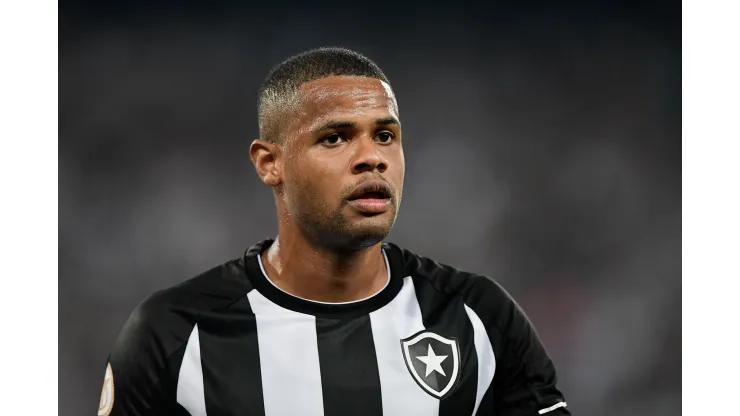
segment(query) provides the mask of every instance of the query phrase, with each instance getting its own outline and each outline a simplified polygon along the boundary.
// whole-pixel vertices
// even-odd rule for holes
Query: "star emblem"
[[[417,356],[416,358],[426,364],[425,377],[427,377],[433,372],[431,371],[436,371],[443,376],[447,376],[446,375],[441,365],[441,363],[449,356],[445,355],[436,355],[430,343],[428,346],[427,356]]]
[[[441,400],[447,397],[457,386],[460,376],[461,359],[460,348],[455,337],[446,337],[426,329],[424,329],[406,338],[401,340],[401,348],[405,364],[411,376],[422,389],[433,397]]]

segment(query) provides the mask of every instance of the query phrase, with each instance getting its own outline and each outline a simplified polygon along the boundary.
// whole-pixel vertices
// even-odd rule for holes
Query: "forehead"
[[[302,84],[299,90],[299,104],[301,108],[301,121],[310,123],[325,119],[338,117],[349,118],[367,116],[389,115],[398,118],[398,111],[395,96],[389,85],[379,79],[356,76],[333,76],[315,80]]]

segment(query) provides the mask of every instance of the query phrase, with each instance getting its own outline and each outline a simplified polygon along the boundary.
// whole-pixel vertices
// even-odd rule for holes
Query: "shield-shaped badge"
[[[405,362],[410,373],[423,390],[438,399],[443,399],[453,390],[459,378],[460,358],[459,347],[455,338],[447,338],[430,331],[424,330],[400,341]]]

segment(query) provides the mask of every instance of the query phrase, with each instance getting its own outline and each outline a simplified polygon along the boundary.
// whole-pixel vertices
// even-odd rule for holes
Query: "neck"
[[[279,288],[295,296],[316,301],[334,303],[356,301],[370,296],[381,290],[387,284],[388,272],[380,243],[370,247],[348,253],[340,253],[319,247],[300,237],[281,233],[270,247],[261,256],[264,268],[270,280]]]

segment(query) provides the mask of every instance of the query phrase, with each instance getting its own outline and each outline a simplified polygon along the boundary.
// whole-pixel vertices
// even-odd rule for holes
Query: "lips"
[[[362,199],[379,199],[379,200],[391,198],[392,194],[389,185],[383,181],[377,180],[372,180],[363,183],[356,187],[347,199],[351,201]]]
[[[377,180],[372,180],[361,184],[348,196],[349,205],[361,213],[366,216],[372,216],[380,214],[390,210],[392,206],[391,201],[392,192],[389,185],[383,181]]]

